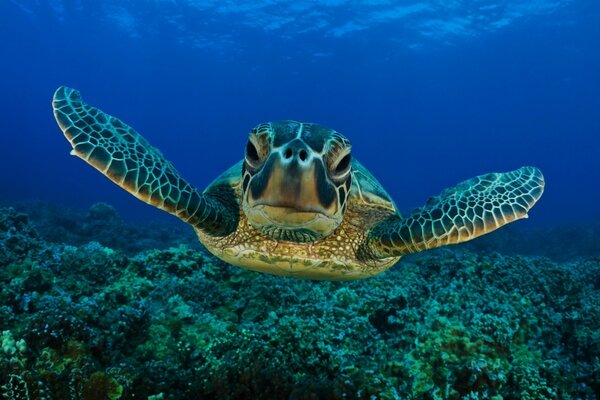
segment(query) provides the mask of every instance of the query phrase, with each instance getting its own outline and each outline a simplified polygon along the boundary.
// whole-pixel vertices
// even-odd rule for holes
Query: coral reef
[[[341,282],[314,282],[275,277],[234,268],[189,245],[175,245],[167,249],[150,248],[134,255],[126,240],[110,245],[76,227],[69,245],[38,232],[24,214],[9,208],[0,209],[0,399],[255,399],[600,399],[600,257],[589,256],[558,263],[547,258],[475,252],[465,246],[413,255],[383,275],[363,281]],[[125,225],[108,206],[101,205],[83,217],[92,231],[113,237],[111,223],[124,233]],[[133,231],[133,240],[146,240]]]
[[[86,211],[71,208],[67,208],[46,202],[38,201],[14,204],[13,208],[20,212],[28,215],[31,224],[42,239],[48,242],[75,245],[81,245],[94,241],[111,248],[132,255],[144,250],[167,248],[184,243],[193,248],[200,249],[196,236],[191,228],[174,219],[171,223],[145,223],[132,225],[125,223],[112,206],[104,203],[95,203]]]
[[[591,220],[584,225],[564,224],[539,228],[527,228],[520,222],[509,225],[477,240],[463,244],[464,248],[479,252],[498,252],[509,255],[523,255],[544,256],[558,262],[562,262],[584,257],[595,256],[600,256],[600,221]]]

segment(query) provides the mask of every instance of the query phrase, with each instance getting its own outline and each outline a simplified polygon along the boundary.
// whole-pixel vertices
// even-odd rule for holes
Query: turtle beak
[[[325,168],[321,160],[313,155],[302,141],[294,140],[276,152],[272,153],[259,173],[250,184],[247,201],[250,207],[256,207],[263,206],[274,219],[282,219],[289,223],[285,215],[301,213],[316,213],[331,216],[337,213],[336,189],[326,177]]]

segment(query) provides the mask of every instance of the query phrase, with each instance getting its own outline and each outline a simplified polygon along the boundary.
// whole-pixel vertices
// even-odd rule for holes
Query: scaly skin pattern
[[[191,185],[182,178],[170,162],[163,157],[159,150],[153,147],[139,134],[120,120],[107,114],[96,108],[84,103],[78,91],[61,86],[55,93],[53,101],[54,115],[61,129],[73,148],[72,154],[84,160],[102,173],[115,183],[139,199],[168,212],[199,229],[214,235],[224,235],[234,230],[237,224],[237,205],[227,193],[216,192],[211,195],[201,194]]]
[[[361,248],[360,257],[365,259],[398,256],[447,245],[464,242],[493,231],[506,224],[528,216],[527,212],[542,195],[544,188],[544,179],[540,170],[533,167],[523,167],[514,171],[503,173],[490,173],[470,179],[442,192],[439,196],[431,198],[424,207],[417,209],[405,219],[393,216],[375,226],[369,233],[368,238]]]

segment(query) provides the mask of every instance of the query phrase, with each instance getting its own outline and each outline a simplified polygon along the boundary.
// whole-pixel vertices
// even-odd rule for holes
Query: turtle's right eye
[[[250,141],[248,141],[246,148],[246,156],[247,160],[253,163],[258,163],[260,160],[257,149],[256,148],[254,144]]]

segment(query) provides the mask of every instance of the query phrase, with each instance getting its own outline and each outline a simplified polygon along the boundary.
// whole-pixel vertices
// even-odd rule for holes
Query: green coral
[[[501,387],[506,383],[509,364],[505,354],[492,343],[487,343],[481,339],[474,339],[466,328],[459,322],[452,322],[445,318],[438,318],[431,326],[426,323],[423,335],[417,338],[414,349],[410,352],[406,360],[406,365],[408,369],[405,374],[412,377],[412,390],[417,395],[430,394],[435,398],[452,398],[459,399],[473,392],[479,392],[483,388],[488,395],[498,395]]]
[[[270,276],[234,268],[188,246],[144,251],[132,257],[92,241],[78,246],[42,242],[24,215],[8,209],[0,212],[0,381],[0,398],[121,399],[269,398],[422,399],[598,399],[600,390],[600,257],[591,257],[560,264],[541,258],[479,254],[460,250],[442,250],[409,257],[387,273],[369,280],[349,282],[310,282]],[[110,212],[100,206],[93,212]]]
[[[26,343],[24,339],[15,340],[13,337],[12,332],[8,331],[3,331],[0,335],[0,352],[7,356],[11,356],[17,353],[24,353],[27,349]]]
[[[82,400],[116,400],[120,399],[123,393],[123,387],[115,380],[103,372],[94,372],[84,384],[81,394]]]

